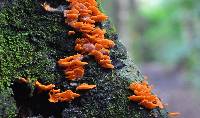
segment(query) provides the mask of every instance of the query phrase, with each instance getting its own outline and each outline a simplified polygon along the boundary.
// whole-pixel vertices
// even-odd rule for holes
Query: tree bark
[[[75,89],[65,78],[61,70],[58,69],[56,62],[61,58],[70,56],[77,53],[74,49],[75,40],[77,36],[67,36],[66,31],[71,29],[65,25],[62,13],[50,13],[43,10],[40,3],[43,1],[21,0],[15,0],[11,5],[7,5],[1,9],[0,14],[0,73],[0,117],[51,117],[61,117],[65,118],[76,117],[86,118],[90,117],[107,118],[105,117],[122,118],[167,118],[167,110],[157,108],[152,110],[148,110],[140,106],[136,103],[129,101],[127,97],[133,94],[128,88],[128,87],[131,82],[142,81],[143,79],[142,75],[133,62],[128,56],[126,50],[118,39],[118,36],[114,30],[112,24],[108,21],[98,24],[101,28],[106,29],[105,37],[112,40],[117,44],[111,51],[111,57],[113,64],[116,67],[112,70],[107,70],[100,67],[95,61],[93,57],[87,56],[83,59],[90,63],[85,67],[86,71],[84,77],[78,81],[72,81],[77,84],[85,82],[97,84],[97,88],[86,92],[81,92],[81,97],[71,102],[59,103],[52,104],[48,100],[48,93],[37,94],[32,84],[34,81],[39,79],[44,84],[53,83],[62,90],[70,89],[73,90]],[[47,0],[53,7],[57,7],[61,5],[67,6],[64,0]],[[26,77],[30,79],[29,84],[21,84],[15,81],[19,77]]]

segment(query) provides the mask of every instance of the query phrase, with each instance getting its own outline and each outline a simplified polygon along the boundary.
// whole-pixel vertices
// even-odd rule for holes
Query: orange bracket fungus
[[[85,62],[83,62],[81,61],[83,57],[81,54],[77,54],[77,55],[72,56],[64,58],[65,59],[61,59],[58,61],[58,65],[65,70],[64,71],[64,72],[66,76],[69,80],[72,80],[77,79],[83,77],[84,73],[84,65],[88,64]]]
[[[39,93],[43,91],[47,91],[51,90],[56,86],[54,84],[44,85],[37,81],[36,80],[35,84],[34,84],[37,89],[38,89]]]
[[[79,97],[80,97],[80,95],[71,91],[72,90],[67,90],[64,92],[60,92],[60,89],[56,90],[52,89],[49,93],[49,98],[50,96],[49,101],[54,103],[59,102],[67,102],[71,101],[76,98]]]
[[[129,97],[128,97],[131,101],[138,102],[140,102],[138,103],[148,109],[153,109],[157,107],[161,108],[162,109],[164,108],[162,103],[159,98],[155,95],[153,95],[151,91],[152,89],[152,87],[148,85],[148,82],[146,81],[141,82],[143,83],[137,83],[135,82],[130,84],[129,89],[133,90],[135,95],[133,95]]]
[[[86,90],[96,88],[96,85],[89,85],[85,83],[84,83],[80,85],[75,89],[78,90]]]
[[[102,22],[106,20],[107,20],[108,16],[107,16],[101,12],[98,8],[97,2],[94,0],[67,0],[69,3],[67,10],[64,10],[65,23],[75,29],[72,30],[67,32],[68,36],[73,35],[77,32],[81,32],[82,34],[81,38],[77,38],[75,42],[75,50],[81,53],[76,55],[67,57],[63,59],[58,60],[57,64],[58,62],[59,67],[63,69],[65,75],[68,80],[73,80],[82,78],[84,74],[84,65],[89,64],[81,61],[83,57],[83,55],[90,55],[94,56],[95,60],[102,66],[100,67],[111,69],[115,67],[111,64],[111,60],[109,55],[110,51],[109,49],[113,47],[114,47],[115,43],[111,40],[104,38],[105,30],[98,27],[96,25],[97,22]],[[43,85],[36,81],[35,86],[41,91],[45,91],[50,90],[49,95],[50,96],[49,101],[54,103],[57,102],[70,101],[74,99],[75,98],[81,96],[78,94],[74,93],[70,90],[60,93],[60,90],[54,90],[55,85],[52,84],[48,85]],[[83,83],[76,88],[76,90],[85,90],[92,89],[96,87],[96,85],[89,85],[85,83]],[[50,5],[45,2],[42,6],[43,6],[46,11],[52,12],[57,11],[57,9],[50,7]]]
[[[108,17],[99,10],[97,6],[97,2],[94,0],[68,0],[70,3],[69,9],[64,11],[64,17],[67,19],[65,20],[68,25],[72,27],[76,30],[83,33],[82,37],[77,39],[76,40],[76,44],[75,49],[83,54],[86,54],[93,55],[100,65],[105,68],[114,68],[114,67],[111,62],[109,55],[109,49],[113,47],[116,44],[112,41],[104,38],[105,31],[95,26],[96,21],[97,22],[101,22],[105,21]],[[68,32],[68,34],[72,34],[70,33]]]

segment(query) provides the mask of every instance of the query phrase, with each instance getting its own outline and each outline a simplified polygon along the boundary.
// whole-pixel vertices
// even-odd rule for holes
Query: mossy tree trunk
[[[72,28],[65,25],[62,13],[57,12],[53,13],[44,11],[40,3],[44,1],[22,0],[16,0],[4,6],[0,12],[0,91],[0,117],[16,117],[14,116],[23,117],[39,116],[48,117],[46,116],[63,117],[67,118],[70,117],[95,117],[104,118],[108,117],[119,118],[123,117],[126,118],[132,117],[133,118],[151,118],[158,117],[167,118],[167,113],[165,109],[163,110],[157,108],[152,110],[148,110],[128,100],[127,97],[133,94],[128,88],[130,82],[143,80],[143,77],[134,64],[127,55],[126,49],[124,47],[118,40],[118,36],[109,21],[98,24],[101,28],[106,29],[107,33],[105,34],[106,38],[111,39],[117,44],[111,51],[111,59],[116,69],[111,70],[107,70],[100,67],[91,56],[87,56],[83,59],[90,63],[85,67],[86,71],[84,76],[81,80],[70,82],[78,84],[86,82],[92,84],[96,84],[98,88],[85,92],[80,92],[81,97],[71,102],[53,104],[48,101],[48,93],[35,94],[36,93],[32,84],[35,80],[40,80],[43,84],[54,83],[59,89],[64,90],[69,89],[73,90],[76,88],[66,80],[61,70],[57,67],[56,63],[58,59],[76,54],[74,50],[75,40],[78,36],[69,36],[65,33]],[[57,7],[60,5],[67,6],[65,0],[47,0],[53,7]],[[30,79],[30,84],[21,84],[14,81],[19,77],[26,77]]]

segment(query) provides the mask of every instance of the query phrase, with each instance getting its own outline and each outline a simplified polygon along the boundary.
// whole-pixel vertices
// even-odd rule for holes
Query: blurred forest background
[[[121,40],[127,48],[130,55],[138,66],[142,73],[150,78],[149,82],[155,86],[154,92],[159,95],[164,102],[168,104],[167,108],[170,111],[181,113],[181,118],[198,118],[198,111],[200,111],[200,81],[199,77],[200,73],[200,0],[102,0],[105,11],[110,17],[118,32]]]

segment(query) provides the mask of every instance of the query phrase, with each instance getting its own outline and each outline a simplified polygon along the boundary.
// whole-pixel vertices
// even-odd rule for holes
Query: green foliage
[[[169,1],[164,1],[159,5],[163,7],[159,7],[156,9],[152,10],[144,11],[140,12],[144,17],[144,18],[148,24],[146,27],[145,32],[142,34],[145,41],[141,42],[141,41],[136,42],[135,46],[139,44],[137,43],[146,43],[147,48],[150,49],[151,53],[146,50],[148,55],[148,53],[150,53],[154,55],[154,60],[150,60],[153,61],[157,61],[161,60],[167,63],[168,64],[175,64],[179,60],[185,55],[189,55],[185,53],[191,53],[190,50],[192,50],[190,44],[189,40],[195,41],[195,39],[186,39],[191,37],[185,37],[183,36],[188,34],[184,30],[188,31],[187,30],[187,28],[190,28],[187,23],[192,23],[191,28],[195,28],[192,26],[195,22],[194,21],[197,17],[195,13],[195,9],[197,9],[195,4],[200,4],[200,2],[199,2],[195,0],[187,1],[189,0],[171,0]],[[195,31],[190,35],[195,35]],[[135,49],[139,51],[142,47],[139,49]]]
[[[140,9],[140,5],[138,12],[142,17],[138,18],[134,18],[136,17],[132,15],[132,19],[136,19],[131,26],[133,26],[133,31],[140,35],[138,37],[132,36],[136,39],[134,43],[133,48],[137,61],[142,62],[156,62],[164,64],[166,66],[170,65],[173,66],[178,66],[182,65],[182,66],[187,72],[188,78],[193,81],[193,79],[195,84],[200,82],[196,82],[200,69],[198,65],[200,65],[199,58],[200,60],[199,53],[199,47],[200,49],[199,40],[200,37],[199,32],[199,28],[200,18],[199,14],[200,8],[199,10],[200,0],[169,0],[167,1],[161,0],[162,1],[158,6],[153,9],[144,8],[146,9]],[[136,24],[141,24],[142,20],[145,24],[144,29],[142,32],[138,29],[142,28]]]
[[[130,8],[126,8],[128,13],[130,14],[128,24],[129,28],[126,32],[128,31],[132,33],[129,37],[130,40],[134,40],[133,43],[132,49],[129,53],[133,53],[136,62],[143,63],[148,63],[154,62],[159,63],[166,67],[170,66],[175,68],[181,65],[183,69],[187,71],[188,78],[196,83],[194,84],[200,83],[196,81],[200,78],[198,76],[200,72],[199,50],[200,46],[200,36],[199,32],[200,28],[199,26],[200,22],[200,0],[156,0],[154,1],[144,0],[140,2],[134,0],[129,2]],[[125,26],[119,26],[122,24],[124,25],[124,23],[118,22],[119,16],[123,16],[123,14],[119,14],[118,10],[123,10],[123,5],[119,5],[119,3],[114,0],[110,0],[106,1],[103,1],[103,5],[104,9],[107,9],[107,14],[110,14],[111,19],[114,19],[119,28]],[[134,4],[131,6],[132,2]]]

